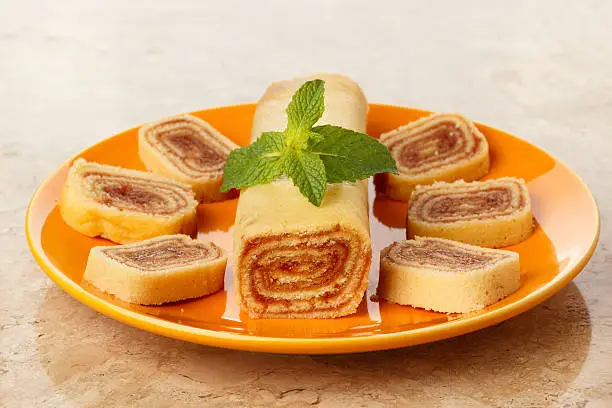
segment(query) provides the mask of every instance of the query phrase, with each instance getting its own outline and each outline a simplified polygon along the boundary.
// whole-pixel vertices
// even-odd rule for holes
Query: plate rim
[[[57,285],[75,299],[98,312],[128,325],[150,332],[179,340],[229,349],[272,353],[277,354],[345,354],[389,349],[412,346],[450,338],[488,327],[516,316],[538,305],[562,289],[579,274],[590,260],[597,247],[600,235],[601,222],[599,208],[591,191],[581,177],[562,161],[554,155],[532,143],[517,136],[479,122],[474,122],[476,125],[503,132],[545,153],[572,175],[588,193],[596,221],[596,232],[586,253],[570,268],[564,274],[557,274],[553,279],[517,301],[483,314],[465,317],[439,324],[403,331],[348,337],[294,338],[261,336],[213,330],[185,325],[129,310],[114,304],[89,292],[68,277],[51,262],[32,235],[32,216],[31,211],[40,194],[59,172],[64,171],[74,160],[93,148],[118,135],[141,126],[139,125],[114,134],[81,150],[50,173],[36,189],[27,207],[25,219],[25,232],[29,248],[37,264],[51,279]],[[242,103],[188,112],[192,114],[199,112],[223,109],[254,107],[254,103]],[[369,107],[413,110],[427,113],[427,110],[396,105],[370,103]]]

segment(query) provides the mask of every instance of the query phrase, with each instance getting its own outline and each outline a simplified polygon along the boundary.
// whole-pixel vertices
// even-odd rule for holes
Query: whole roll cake
[[[367,286],[372,253],[370,239],[367,198],[367,186],[366,182],[329,184],[320,208],[312,205],[287,178],[282,178],[270,184],[254,186],[242,191],[238,204],[234,234],[234,259],[235,287],[242,307],[252,318],[333,318],[355,313]],[[364,133],[366,129],[367,102],[358,84],[341,75],[322,74],[274,83],[267,89],[257,106],[252,129],[252,141],[266,131],[283,131],[287,123],[285,110],[294,92],[306,81],[317,78],[325,80],[325,111],[319,123],[336,125]]]

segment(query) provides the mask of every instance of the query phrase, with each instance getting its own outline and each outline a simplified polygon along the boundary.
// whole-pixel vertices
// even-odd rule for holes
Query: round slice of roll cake
[[[99,246],[91,249],[83,278],[101,290],[128,302],[146,305],[155,305],[204,296],[218,291],[223,288],[227,257],[223,250],[214,244],[192,239],[188,236],[179,234],[162,236],[135,243],[116,246]]]
[[[181,233],[192,234],[197,226],[196,213],[197,203],[194,198],[194,193],[188,185],[151,173],[88,162],[80,158],[72,165],[62,192],[59,205],[61,216],[67,224],[82,234],[89,236],[100,236],[119,243],[134,242],[162,235]]]
[[[472,122],[461,115],[442,113],[428,116],[381,135],[379,140],[389,149],[396,161],[399,175],[387,173],[376,175],[376,186],[392,199],[407,202],[416,185],[427,185],[437,181],[478,180],[489,172],[489,149],[487,141],[483,135]]]
[[[497,248],[516,244],[526,239],[532,234],[534,227],[530,196],[524,181],[520,179],[507,177],[498,179],[469,183],[462,181],[451,183],[438,183],[428,186],[418,186],[412,195],[408,205],[407,228],[407,238],[420,236],[444,238],[490,248]]]
[[[484,248],[439,238],[417,238],[413,240],[396,242],[384,249],[380,256],[380,269],[378,295],[390,302],[446,313],[465,313],[483,308],[496,302],[516,291],[520,285],[520,271],[519,254],[510,251]]]
[[[189,184],[193,189],[196,195],[196,200],[203,202],[213,202],[220,201],[234,197],[237,194],[233,191],[223,193],[219,191],[222,183],[223,169],[229,153],[238,146],[227,138],[207,122],[190,115],[179,115],[143,125],[139,131],[139,155],[146,167],[153,172]]]

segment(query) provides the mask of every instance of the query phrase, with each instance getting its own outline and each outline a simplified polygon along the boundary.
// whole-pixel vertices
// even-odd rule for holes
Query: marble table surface
[[[608,1],[416,1],[184,1],[58,0],[50,2],[0,0],[0,407],[73,407],[280,406],[549,407],[612,407],[612,191],[612,2]],[[120,130],[173,113],[256,100],[270,81],[318,71],[344,72],[360,82],[371,101],[445,111],[459,111],[476,120],[499,127],[543,147],[569,164],[589,185],[597,199],[602,217],[602,238],[593,259],[573,283],[541,305],[500,325],[447,341],[391,351],[341,356],[294,356],[258,354],[205,347],[164,338],[123,325],[84,306],[53,285],[31,258],[24,235],[24,210],[36,187],[50,171],[79,150]]]

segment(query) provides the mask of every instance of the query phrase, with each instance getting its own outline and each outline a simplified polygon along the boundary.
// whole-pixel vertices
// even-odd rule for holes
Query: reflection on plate
[[[479,125],[491,147],[491,169],[487,178],[510,176],[525,178],[533,201],[533,210],[538,226],[534,234],[524,242],[508,248],[519,253],[521,258],[521,286],[518,291],[503,300],[480,311],[466,315],[447,315],[373,300],[378,280],[378,252],[392,242],[405,238],[406,204],[375,196],[374,189],[370,184],[371,218],[373,257],[369,287],[357,314],[339,319],[317,320],[252,320],[238,308],[234,298],[231,259],[228,265],[224,291],[203,298],[154,307],[129,304],[99,291],[81,280],[91,246],[111,243],[101,239],[85,237],[68,227],[60,217],[56,203],[68,169],[68,162],[51,175],[36,192],[28,210],[26,223],[28,239],[34,256],[46,273],[60,286],[77,299],[99,311],[126,323],[163,335],[209,345],[248,350],[284,353],[343,353],[385,349],[429,342],[462,334],[497,323],[535,306],[567,284],[585,265],[595,248],[599,231],[598,211],[590,192],[577,176],[563,164],[538,148],[501,131]],[[137,153],[137,127],[112,137],[84,151],[79,156],[93,161],[144,170]],[[231,252],[231,235],[237,200],[200,205],[198,237],[210,240]],[[248,142],[255,105],[238,105],[193,113],[208,121],[241,146]],[[429,113],[425,111],[381,105],[370,105],[368,133],[374,136]]]

